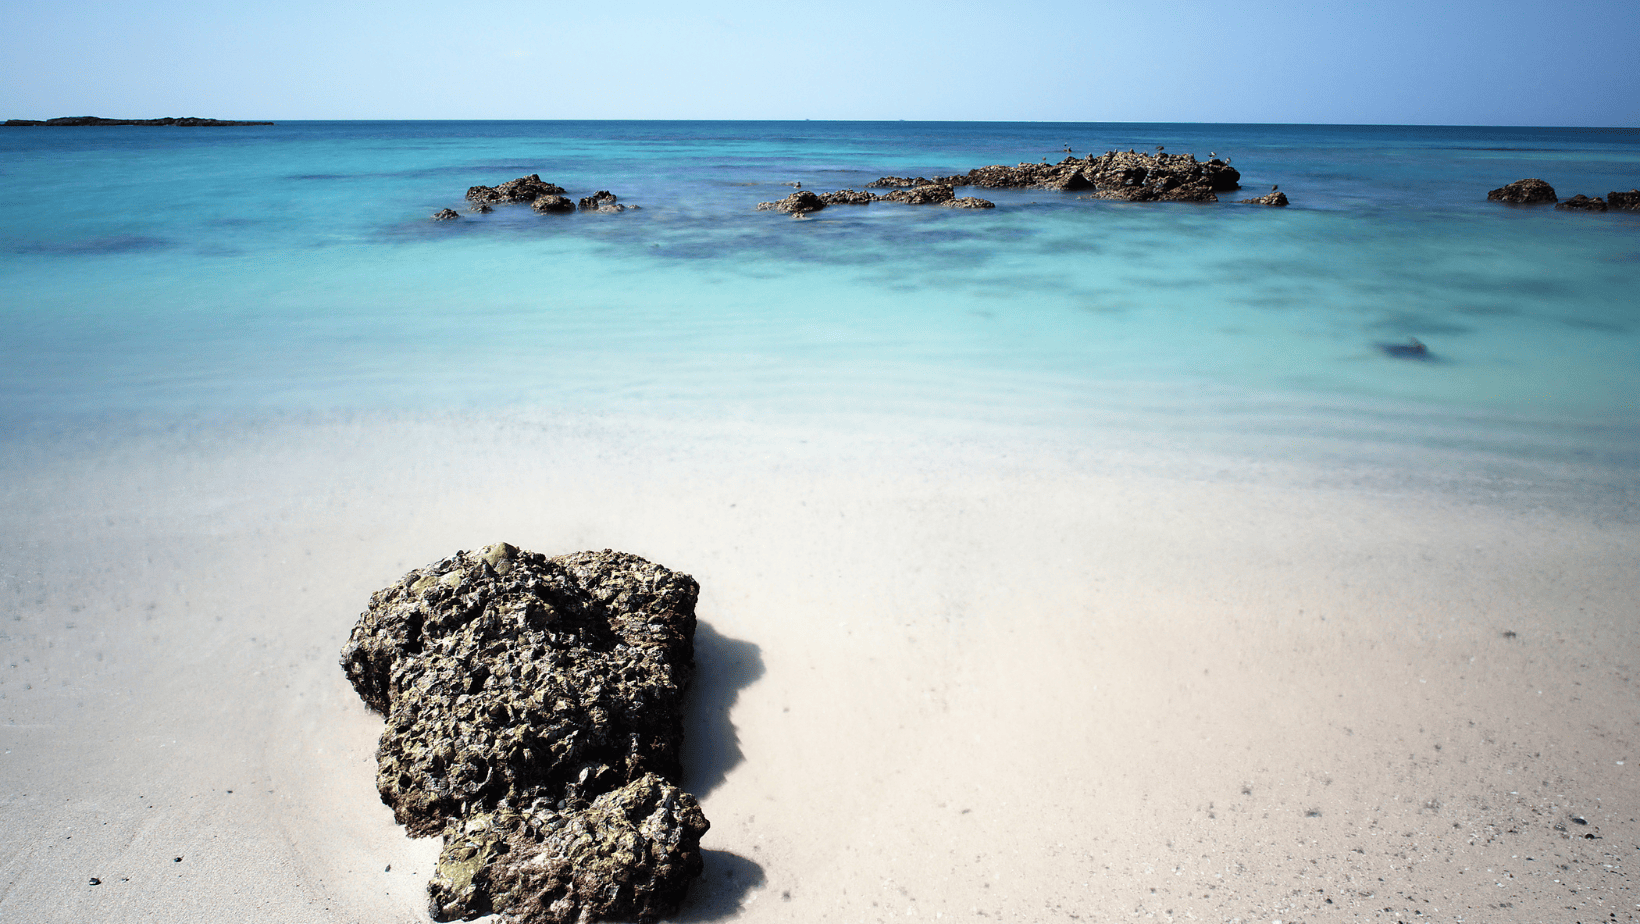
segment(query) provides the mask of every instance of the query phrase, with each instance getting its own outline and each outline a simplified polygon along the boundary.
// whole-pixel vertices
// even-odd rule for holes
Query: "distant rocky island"
[[[223,120],[193,117],[171,117],[152,119],[113,119],[91,116],[62,117],[45,120],[8,119],[4,123],[4,127],[70,127],[93,126],[124,126],[129,125],[152,126],[213,127],[266,125],[276,124],[268,121],[243,121]]]

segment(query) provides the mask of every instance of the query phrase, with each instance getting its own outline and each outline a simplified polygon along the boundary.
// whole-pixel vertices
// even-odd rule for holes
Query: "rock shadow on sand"
[[[684,786],[699,799],[722,783],[729,771],[745,760],[730,713],[741,691],[764,675],[764,665],[757,644],[722,636],[704,621],[697,621],[694,639],[695,670],[685,714],[685,733],[682,757],[684,769]]]
[[[704,866],[701,877],[691,886],[689,894],[676,915],[668,920],[677,924],[694,924],[725,919],[734,916],[744,908],[746,897],[766,884],[766,877],[761,866],[754,861],[726,851],[701,850]]]
[[[700,619],[694,634],[695,671],[685,713],[685,736],[682,759],[685,770],[684,785],[699,798],[722,783],[730,770],[745,760],[730,713],[741,691],[763,676],[764,666],[757,644],[724,636]],[[707,922],[731,918],[742,910],[748,896],[767,882],[762,866],[749,859],[727,851],[702,849],[703,871],[675,916],[667,920],[675,922]]]

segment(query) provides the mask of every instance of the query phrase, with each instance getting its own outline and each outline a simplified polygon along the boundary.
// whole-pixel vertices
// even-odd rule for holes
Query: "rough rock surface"
[[[481,202],[476,202],[468,207],[469,211],[477,213],[489,213],[494,211],[493,206],[487,203]]]
[[[1279,191],[1274,191],[1264,196],[1250,199],[1238,200],[1240,204],[1250,204],[1280,207],[1289,206],[1289,201],[1285,194]]]
[[[845,204],[858,205],[867,205],[881,197],[868,192],[846,189],[820,194],[820,199],[827,205]]]
[[[491,203],[533,202],[540,197],[548,195],[563,195],[566,191],[561,187],[541,180],[537,173],[502,183],[494,187],[482,186],[471,186],[464,197],[469,201]]]
[[[546,194],[538,197],[531,202],[531,209],[537,213],[564,212],[574,211],[576,207],[575,203],[566,196],[557,194]]]
[[[883,200],[901,202],[912,205],[937,204],[948,202],[954,199],[954,192],[951,186],[940,184],[927,184],[908,189],[898,189],[881,197]]]
[[[817,211],[826,207],[826,202],[818,195],[810,191],[805,190],[796,192],[777,202],[764,202],[758,204],[757,210],[773,210],[785,213],[804,213]]]
[[[447,208],[439,211],[432,216],[432,220],[436,221],[459,220],[461,216],[456,211]]]
[[[868,185],[872,187],[978,186],[984,188],[1037,188],[1070,191],[1095,190],[1093,197],[1134,201],[1217,201],[1216,192],[1238,189],[1240,174],[1226,162],[1216,158],[1201,163],[1193,155],[1145,154],[1111,151],[1101,155],[1078,158],[1070,156],[1057,163],[1021,163],[1015,166],[992,165],[975,168],[965,174],[930,178],[883,177]]]
[[[444,835],[444,846],[430,889],[432,915],[440,921],[495,912],[518,924],[579,924],[604,918],[649,920],[672,912],[700,870],[699,838],[709,826],[692,796],[677,787],[684,692],[692,673],[697,582],[636,556],[607,550],[548,558],[501,542],[477,552],[462,552],[416,571],[373,595],[342,653],[341,664],[362,700],[387,717],[378,752],[377,788],[397,819],[414,836]]]
[[[1605,201],[1610,209],[1640,209],[1640,189],[1634,189],[1626,192],[1616,191],[1609,192]]]
[[[1509,204],[1536,204],[1557,202],[1558,198],[1552,186],[1538,178],[1525,178],[1490,191],[1487,195],[1488,200],[1503,202]]]
[[[978,197],[955,197],[943,203],[944,207],[970,209],[987,209],[996,208],[994,203]]]
[[[1560,202],[1554,207],[1558,210],[1569,210],[1595,212],[1605,212],[1608,208],[1607,203],[1599,197],[1591,198],[1582,194],[1578,194],[1564,201]]]
[[[907,188],[928,185],[932,182],[927,178],[921,177],[913,178],[890,176],[886,176],[867,184],[868,188]]]
[[[624,211],[624,206],[618,204],[616,195],[606,190],[601,190],[590,196],[580,199],[578,205],[581,210],[592,211],[602,211],[615,212]]]

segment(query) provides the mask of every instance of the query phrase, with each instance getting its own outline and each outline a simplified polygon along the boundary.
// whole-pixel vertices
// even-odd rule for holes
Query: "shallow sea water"
[[[1548,179],[1563,197],[1640,186],[1640,131],[1580,129],[993,123],[316,122],[239,129],[10,129],[0,134],[0,325],[0,417],[11,428],[122,418],[521,408],[798,424],[827,418],[891,432],[929,422],[1035,426],[1078,440],[1115,426],[1193,437],[1331,433],[1384,449],[1448,445],[1634,467],[1640,456],[1640,300],[1640,213],[1588,215],[1489,204],[1486,190],[1529,175]],[[1245,188],[1216,205],[1107,203],[1046,191],[977,191],[999,207],[980,212],[898,206],[834,207],[802,221],[753,208],[792,189],[860,188],[882,174],[939,175],[979,166],[1162,145],[1170,151],[1231,157]],[[537,216],[523,206],[466,214],[463,191],[530,173],[565,186],[573,197],[608,188],[639,209],[616,215]],[[1434,361],[1393,360],[1379,345],[1421,338]],[[1233,204],[1274,184],[1294,202],[1283,210]],[[429,221],[444,206],[463,211],[461,222]]]

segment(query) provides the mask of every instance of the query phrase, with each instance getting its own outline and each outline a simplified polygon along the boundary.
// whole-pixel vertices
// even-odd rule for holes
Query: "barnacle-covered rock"
[[[798,214],[816,211],[825,208],[827,203],[819,196],[810,191],[804,190],[794,193],[781,200],[770,202],[765,202],[757,204],[757,210],[770,210],[793,214]]]
[[[565,192],[563,188],[549,182],[542,181],[538,174],[530,175],[501,183],[494,187],[480,186],[471,186],[464,197],[470,201],[488,203],[532,202],[541,196],[550,195],[561,195]]]
[[[1487,195],[1487,200],[1519,205],[1550,204],[1558,202],[1558,197],[1553,187],[1542,179],[1534,178],[1525,178],[1489,191]]]
[[[597,798],[588,808],[574,813],[500,811],[480,814],[450,824],[429,890],[431,915],[444,922],[500,910],[515,920],[561,924],[594,920],[649,921],[671,912],[681,903],[690,882],[700,874],[702,863],[697,844],[709,825],[693,797],[652,773]]]
[[[906,189],[897,189],[881,197],[881,199],[915,205],[946,203],[953,200],[954,194],[952,187],[941,184],[929,184]]]
[[[869,192],[846,189],[820,194],[819,198],[827,205],[845,204],[854,205],[868,205],[872,202],[882,197]]]
[[[683,696],[693,669],[696,581],[630,554],[606,550],[550,558],[500,542],[477,552],[462,552],[418,570],[373,595],[342,653],[341,664],[362,700],[387,717],[378,752],[377,789],[412,836],[445,835],[445,855],[430,890],[435,914],[476,914],[492,908],[519,922],[592,921],[603,915],[649,917],[672,910],[699,869],[698,841],[707,824],[693,799],[670,782],[680,775]],[[627,858],[635,863],[625,872],[614,871]]]

